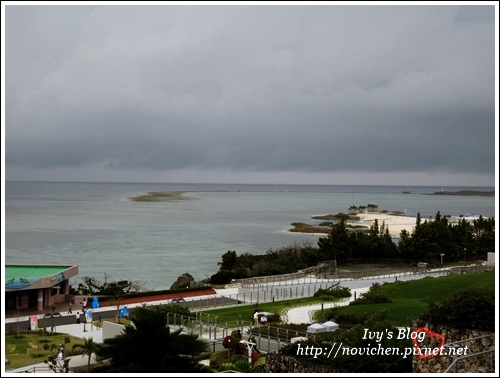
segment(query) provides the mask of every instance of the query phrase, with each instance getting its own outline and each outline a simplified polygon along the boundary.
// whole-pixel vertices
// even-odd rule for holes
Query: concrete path
[[[315,312],[321,309],[321,304],[314,304],[316,305],[303,306],[289,309],[284,316],[284,321],[288,323],[297,324],[309,324],[314,323],[312,318]],[[355,295],[353,290],[350,298],[342,300],[338,302],[328,302],[323,305],[323,308],[326,309],[335,307],[340,306],[346,306],[355,299],[354,297]],[[356,295],[358,296],[363,293],[368,292],[370,288],[368,287],[356,289]]]

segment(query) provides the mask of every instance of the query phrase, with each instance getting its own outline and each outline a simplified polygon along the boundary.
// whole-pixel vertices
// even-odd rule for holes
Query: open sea
[[[435,192],[468,190],[493,191],[493,187],[362,186],[203,184],[20,182],[5,182],[5,264],[74,264],[79,266],[79,277],[90,276],[103,280],[105,272],[112,280],[140,281],[148,289],[168,289],[181,273],[189,272],[197,281],[206,278],[217,272],[221,255],[231,249],[239,253],[263,254],[270,249],[276,249],[297,243],[309,242],[316,247],[319,236],[294,234],[287,232],[293,222],[320,223],[310,216],[324,214],[347,213],[350,206],[378,205],[381,210],[406,212],[407,216],[415,216],[419,211],[423,219],[433,217],[437,212],[454,217],[467,214],[495,217],[495,197],[430,195]],[[162,202],[134,202],[129,199],[151,191],[182,191],[191,200]]]

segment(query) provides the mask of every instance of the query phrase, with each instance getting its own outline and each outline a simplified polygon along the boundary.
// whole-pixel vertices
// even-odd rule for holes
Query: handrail
[[[456,373],[457,365],[460,361],[468,359],[482,354],[491,353],[495,351],[494,347],[490,348],[490,349],[472,354],[457,357],[452,355],[448,356],[455,359],[448,367],[445,373],[450,371],[453,366]],[[463,340],[459,340],[445,344],[443,347],[448,348],[458,345],[470,342],[476,340],[494,337],[494,332],[489,334],[475,337]]]
[[[448,373],[451,369],[453,366],[455,374],[457,371],[457,365],[459,361],[465,360],[473,357],[476,356],[488,353],[493,353],[495,352],[495,348],[493,348],[480,352],[476,353],[465,356],[457,357],[455,359],[449,366],[444,373]]]

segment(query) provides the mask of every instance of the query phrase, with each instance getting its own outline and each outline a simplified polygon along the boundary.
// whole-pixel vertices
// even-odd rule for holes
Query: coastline
[[[378,221],[379,228],[381,227],[383,222],[388,226],[389,230],[389,234],[393,237],[399,237],[402,230],[405,230],[411,233],[416,225],[417,217],[410,217],[402,215],[398,215],[382,213],[365,213],[363,214],[358,214],[361,218],[359,222],[348,222],[347,224],[355,225],[359,225],[359,224],[367,226],[369,228],[374,222],[376,218]]]
[[[383,222],[389,227],[389,233],[391,237],[399,237],[402,230],[405,230],[411,233],[416,225],[417,217],[410,217],[403,215],[399,215],[377,212],[372,212],[368,213],[360,213],[356,215],[361,219],[354,221],[345,222],[347,226],[366,226],[367,230],[377,218],[379,227],[381,227]],[[328,235],[328,233],[314,232],[306,232],[286,230],[286,232],[293,234],[311,235],[324,237]]]

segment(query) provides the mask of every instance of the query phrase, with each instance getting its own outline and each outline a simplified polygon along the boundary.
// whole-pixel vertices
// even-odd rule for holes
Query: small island
[[[494,197],[495,195],[495,191],[473,191],[466,190],[462,191],[455,191],[457,192],[449,191],[438,191],[433,193],[433,195],[445,195],[466,196],[483,196]]]
[[[398,237],[402,230],[412,231],[416,224],[417,217],[407,217],[404,212],[398,211],[379,210],[377,205],[372,204],[367,206],[350,206],[348,214],[343,213],[333,214],[317,215],[310,217],[313,219],[318,219],[323,221],[317,224],[309,224],[298,222],[291,224],[293,228],[286,231],[293,233],[301,233],[319,235],[328,235],[331,231],[334,224],[342,220],[345,221],[346,227],[348,231],[362,233],[370,232],[370,228],[377,221],[379,227],[387,227],[392,237]],[[367,207],[374,210],[364,211]],[[359,209],[363,210],[360,213]]]
[[[337,214],[317,215],[310,218],[315,219],[324,220],[320,224],[313,225],[300,222],[297,222],[290,224],[295,227],[287,231],[297,233],[320,234],[329,234],[331,231],[333,225],[343,219],[346,223],[359,221],[361,219],[358,215],[339,213]],[[354,229],[354,228],[359,229],[359,231],[368,230],[368,226],[358,225],[352,225],[351,223],[349,228]]]
[[[130,200],[137,202],[157,202],[174,201],[189,200],[192,198],[183,195],[184,192],[149,192],[145,195],[142,195],[130,198]]]

